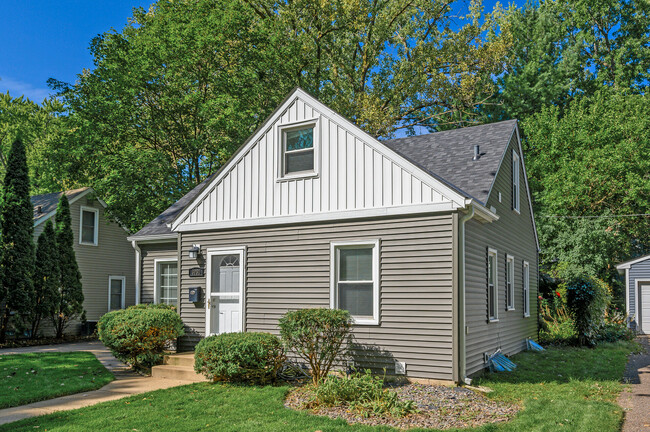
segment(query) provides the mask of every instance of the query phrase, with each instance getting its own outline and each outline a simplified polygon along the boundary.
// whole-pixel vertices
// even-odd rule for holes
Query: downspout
[[[131,244],[135,251],[135,303],[136,305],[140,304],[140,288],[141,282],[140,278],[141,270],[141,250],[139,246],[134,239]]]
[[[465,295],[466,289],[465,266],[465,223],[474,217],[475,213],[474,205],[469,204],[469,212],[460,219],[459,228],[459,234],[460,242],[459,249],[460,259],[459,286],[460,288],[458,298],[459,312],[459,327],[458,331],[459,339],[458,343],[459,357],[459,377],[461,381],[467,384],[471,384],[471,380],[466,375],[466,320]]]

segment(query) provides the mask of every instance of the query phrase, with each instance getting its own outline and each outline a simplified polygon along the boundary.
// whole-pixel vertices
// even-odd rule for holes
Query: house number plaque
[[[204,268],[200,267],[196,267],[194,268],[190,268],[189,271],[189,277],[203,277],[204,275]]]

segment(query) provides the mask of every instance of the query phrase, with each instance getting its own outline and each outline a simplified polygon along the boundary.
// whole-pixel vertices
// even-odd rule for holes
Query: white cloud
[[[0,76],[0,93],[6,94],[7,90],[12,97],[19,97],[23,95],[36,103],[40,103],[49,96],[53,92],[47,88],[36,88],[31,84],[10,78],[6,76]]]

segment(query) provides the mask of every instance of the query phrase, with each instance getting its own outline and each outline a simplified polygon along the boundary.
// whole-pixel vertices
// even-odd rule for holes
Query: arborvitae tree
[[[71,320],[82,314],[84,297],[82,290],[81,277],[73,247],[74,243],[69,203],[64,192],[59,201],[55,217],[56,223],[56,243],[57,247],[60,273],[60,279],[58,297],[53,318],[57,338],[61,338],[66,327]]]
[[[32,338],[37,337],[40,324],[43,318],[52,316],[56,309],[58,303],[60,282],[59,253],[56,242],[54,227],[52,221],[48,220],[45,225],[44,229],[38,239],[36,251],[36,266],[34,270],[34,287],[32,303],[31,326],[31,332]]]
[[[2,316],[0,326],[0,342],[4,342],[8,326],[12,316],[25,317],[31,312],[31,302],[33,287],[32,281],[34,265],[33,222],[33,208],[30,201],[30,186],[25,148],[21,140],[16,140],[12,145],[7,162],[3,193],[3,205],[0,214],[0,222],[2,255],[0,262],[2,280],[0,291],[0,300],[3,304]]]

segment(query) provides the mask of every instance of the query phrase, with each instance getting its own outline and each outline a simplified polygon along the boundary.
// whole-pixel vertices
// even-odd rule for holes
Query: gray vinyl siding
[[[637,280],[650,280],[650,258],[631,265],[628,270],[629,278],[628,294],[629,298],[629,308],[628,315],[634,318],[634,323],[638,322],[638,316],[637,299],[639,287],[638,286]]]
[[[483,353],[492,353],[499,347],[505,354],[513,354],[525,348],[525,339],[529,337],[537,339],[537,303],[538,281],[537,251],[534,230],[527,198],[522,163],[520,163],[520,215],[512,209],[512,150],[519,152],[516,137],[513,136],[496,178],[491,194],[488,199],[487,207],[495,206],[499,221],[483,224],[473,219],[466,223],[466,324],[469,330],[466,337],[467,375],[475,373],[484,367]],[[498,293],[498,322],[488,322],[487,283],[487,248],[497,249]],[[507,254],[514,256],[515,261],[514,276],[514,294],[515,310],[506,311],[506,282],[505,278]],[[529,262],[530,317],[524,319],[523,310],[524,302],[523,291],[523,261]],[[499,191],[503,201],[497,200]]]
[[[125,306],[133,305],[135,301],[135,255],[131,244],[127,239],[128,234],[122,227],[106,218],[103,206],[96,200],[83,197],[72,203],[70,207],[75,252],[77,261],[82,277],[82,282],[84,297],[84,307],[88,321],[97,321],[102,315],[108,311],[108,296],[109,276],[125,276]],[[99,212],[98,233],[98,246],[79,244],[80,206],[97,208]],[[35,227],[34,234],[35,241],[42,232],[45,224],[44,221]],[[51,220],[54,224],[54,216]]]
[[[245,281],[245,330],[278,333],[277,321],[286,311],[300,308],[329,307],[330,285],[330,241],[380,240],[380,325],[355,326],[356,342],[369,351],[371,360],[366,358],[366,364],[375,368],[386,367],[389,372],[394,371],[394,360],[406,362],[408,376],[444,380],[453,380],[454,341],[453,320],[453,275],[455,251],[454,230],[455,214],[381,219],[359,221],[194,233],[181,233],[181,315],[186,325],[186,335],[181,342],[181,348],[190,349],[205,333],[205,304],[188,303],[188,286],[201,286],[205,292],[205,278],[189,278],[188,269],[197,266],[197,260],[190,260],[185,251],[198,242],[205,253],[208,248],[246,246]]]
[[[162,243],[140,244],[142,265],[141,280],[141,303],[154,303],[155,276],[155,259],[164,259],[177,260],[177,240],[170,243]]]

